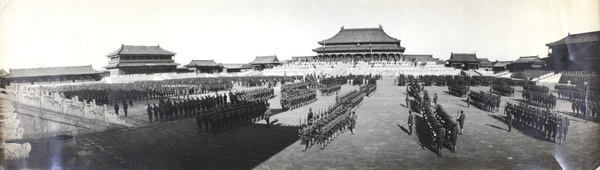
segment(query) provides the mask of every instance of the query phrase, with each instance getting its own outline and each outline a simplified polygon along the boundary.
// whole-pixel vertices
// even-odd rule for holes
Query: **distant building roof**
[[[162,49],[159,45],[155,46],[140,46],[126,45],[122,45],[120,48],[113,52],[107,55],[107,57],[111,56],[120,55],[168,55],[172,56],[176,54],[176,53],[166,50]]]
[[[169,62],[161,62],[149,63],[145,62],[143,63],[115,63],[109,64],[103,67],[108,69],[120,67],[146,67],[150,66],[155,67],[175,67],[181,64],[177,63]]]
[[[595,31],[593,32],[582,33],[576,34],[571,34],[557,41],[546,44],[546,46],[564,45],[568,44],[583,43],[596,42],[600,42],[600,31]]]
[[[391,37],[384,32],[381,26],[378,28],[362,28],[346,29],[345,30],[343,26],[340,31],[331,38],[317,42],[322,45],[342,43],[366,43],[371,42],[375,43],[378,42],[382,42],[401,43],[398,39]]]
[[[405,60],[410,61],[435,61],[435,60],[432,55],[415,54],[405,54],[403,55],[405,59]]]
[[[491,63],[487,58],[478,58],[478,59],[480,63],[480,67],[493,67],[492,61]]]
[[[271,56],[257,56],[253,62],[250,63],[252,64],[268,64],[281,63],[277,58],[277,56],[275,55]]]
[[[5,77],[9,75],[10,74],[3,69],[0,69],[0,77]]]
[[[222,64],[223,67],[229,69],[250,69],[253,67],[249,64],[245,64],[241,63],[243,64]]]
[[[545,62],[543,61],[538,57],[540,56],[521,56],[521,57],[513,62],[511,63],[528,63],[541,62]]]
[[[451,53],[450,59],[446,61],[461,62],[479,62],[479,60],[477,58],[475,53]]]
[[[76,66],[56,67],[52,67],[32,68],[14,69],[10,69],[10,72],[9,77],[26,77],[49,76],[70,75],[93,74],[99,74],[103,72],[101,72],[95,71],[91,65],[87,65],[83,66]]]
[[[292,60],[299,59],[311,59],[317,56],[292,56]]]
[[[220,65],[213,60],[193,60],[188,64],[184,66],[186,67],[215,67]]]
[[[513,61],[495,61],[497,62],[493,62],[493,67],[505,67]]]

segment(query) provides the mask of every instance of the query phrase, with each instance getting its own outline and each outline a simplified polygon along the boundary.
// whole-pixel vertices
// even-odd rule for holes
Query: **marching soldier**
[[[155,121],[156,122],[160,121],[159,120],[159,116],[160,112],[158,106],[155,104],[153,104],[153,109]]]
[[[266,121],[266,128],[269,128],[270,124],[270,121],[271,111],[268,104],[264,107],[266,107],[266,111],[264,113],[264,118]]]
[[[459,124],[460,128],[460,130],[459,134],[462,134],[463,132],[463,130],[465,118],[466,117],[463,110],[461,110],[460,113],[460,115],[457,120]]]
[[[442,154],[443,144],[444,143],[445,131],[444,126],[443,128],[442,124],[438,124],[436,125],[438,129],[438,130],[436,134],[437,148],[438,153],[441,157]]]
[[[118,103],[115,103],[114,106],[115,113],[118,117],[119,113],[118,115],[119,107]]]
[[[410,111],[410,104],[409,106],[410,102],[410,99],[408,93],[407,93],[405,101],[406,103],[406,107],[409,108]]]
[[[512,128],[513,117],[512,110],[510,103],[507,103],[507,105],[505,109],[506,114],[507,118],[508,128],[509,129],[508,132],[511,132]]]
[[[153,110],[152,105],[151,107],[149,103],[147,107],[147,112],[150,124],[151,122],[152,124],[152,112]]]
[[[566,140],[567,138],[568,128],[570,124],[570,122],[567,116],[564,117],[563,125],[564,123],[563,129],[564,133],[563,131],[563,140],[567,141]]]
[[[414,122],[414,115],[413,117],[412,111],[409,111],[408,123],[409,131],[409,135],[412,135]]]
[[[307,116],[307,121],[308,125],[312,125],[313,123],[313,115],[312,108],[309,108],[309,112]]]
[[[124,99],[122,103],[123,104],[124,116],[127,117],[128,109],[128,105]]]

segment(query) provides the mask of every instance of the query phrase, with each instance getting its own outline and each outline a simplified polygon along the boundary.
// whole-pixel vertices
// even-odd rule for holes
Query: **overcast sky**
[[[163,48],[177,53],[174,60],[181,64],[187,64],[193,59],[213,59],[219,63],[248,63],[256,56],[277,55],[280,60],[290,59],[294,56],[316,55],[310,50],[319,46],[316,42],[333,36],[342,28],[376,28],[381,24],[388,35],[401,40],[401,45],[407,48],[405,54],[433,54],[434,58],[448,59],[451,52],[477,53],[478,58],[488,58],[492,61],[499,60],[514,60],[521,56],[538,55],[545,58],[548,52],[545,44],[561,39],[569,33],[580,33],[600,30],[600,4],[598,0],[413,0],[334,0],[330,1],[314,0],[207,0],[194,1],[174,0],[141,0],[137,1],[111,0],[57,0],[53,1],[35,0],[0,0],[0,68],[18,68],[87,65],[92,64],[95,69],[100,69],[107,64],[106,54],[113,52],[122,45],[159,45]]]

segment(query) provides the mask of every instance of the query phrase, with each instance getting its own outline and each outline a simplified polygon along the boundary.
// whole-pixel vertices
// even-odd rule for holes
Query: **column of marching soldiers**
[[[320,145],[320,149],[324,149],[329,144],[339,135],[348,129],[353,135],[356,122],[357,116],[354,110],[358,107],[363,100],[364,96],[368,96],[376,91],[376,80],[370,76],[365,78],[368,83],[360,85],[359,90],[351,91],[341,95],[336,96],[336,100],[334,104],[322,110],[317,111],[314,114],[311,107],[305,120],[300,119],[301,128],[299,130],[299,136],[301,141],[301,145],[304,145],[303,151],[315,145]]]
[[[209,104],[205,109],[203,105],[201,105],[200,110],[196,110],[197,115],[196,118],[196,123],[199,129],[199,133],[217,133],[223,130],[238,127],[247,124],[256,122],[261,120],[265,120],[269,121],[270,114],[266,113],[269,108],[268,100],[275,97],[273,88],[266,87],[257,89],[241,91],[234,93],[230,92],[230,97],[232,95],[231,104],[227,104],[227,102],[219,103],[215,105]]]
[[[299,83],[284,84],[281,88],[281,94],[282,94],[280,102],[281,106],[284,110],[297,108],[314,102],[317,100],[317,92],[315,88],[311,86],[309,82],[297,82]]]
[[[430,105],[432,100],[428,92],[424,89],[425,83],[420,79],[424,77],[415,77],[411,75],[399,77],[397,82],[408,84],[407,85],[406,105],[409,109],[409,118],[408,125],[409,134],[412,134],[415,123],[414,117],[412,112],[420,113],[422,116],[424,124],[421,124],[423,129],[425,129],[424,134],[436,149],[437,153],[441,155],[444,145],[449,146],[452,151],[456,151],[456,146],[458,135],[461,134],[464,122],[465,116],[462,112],[455,121],[442,107],[442,105],[437,103],[437,94],[434,94],[433,101],[434,105]],[[414,98],[411,101],[410,97]],[[433,106],[436,109],[432,109]]]
[[[513,124],[537,130],[539,134],[551,141],[561,143],[566,137],[570,123],[568,117],[553,113],[551,109],[556,107],[556,96],[549,92],[548,88],[544,86],[535,85],[535,82],[502,78],[487,77],[476,79],[465,76],[421,76],[415,77],[411,75],[399,75],[395,83],[400,86],[408,84],[407,89],[406,105],[412,111],[423,114],[427,124],[428,133],[432,138],[434,144],[440,154],[444,141],[449,141],[448,144],[454,151],[456,144],[455,132],[456,127],[452,120],[442,108],[441,105],[437,105],[433,113],[428,104],[430,100],[427,91],[422,88],[425,86],[429,86],[433,84],[440,86],[447,84],[449,93],[459,97],[466,96],[467,108],[472,104],[477,106],[483,110],[494,112],[499,111],[501,99],[500,95],[509,96],[514,96],[514,88],[510,86],[523,86],[523,98],[526,103],[507,103],[505,108],[506,122],[509,126],[509,132]],[[584,91],[591,88],[585,88],[563,85],[557,85],[556,88],[560,97],[573,101],[573,112],[579,109],[586,118],[585,114],[597,119],[599,111],[598,102],[590,102],[597,101],[598,92],[592,90]],[[481,91],[477,92],[470,90],[469,85],[473,85],[477,86],[485,84],[490,85],[490,92]],[[461,110],[458,120],[461,132],[464,121],[464,115]],[[437,93],[434,99],[434,104],[437,99]],[[413,103],[409,98],[413,97]],[[590,108],[596,110],[590,112]],[[444,135],[449,135],[449,137],[444,137]],[[500,94],[495,96],[493,93]]]

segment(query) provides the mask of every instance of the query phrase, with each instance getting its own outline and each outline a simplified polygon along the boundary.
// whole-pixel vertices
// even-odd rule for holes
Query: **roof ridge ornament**
[[[379,24],[379,29],[383,29],[381,24]]]
[[[344,26],[343,27],[342,25],[341,30],[344,30]]]

